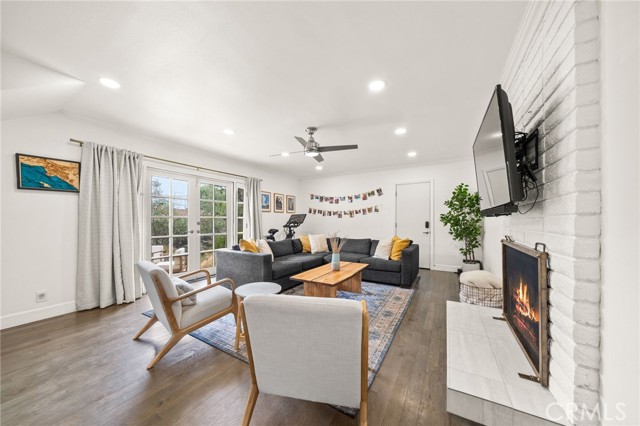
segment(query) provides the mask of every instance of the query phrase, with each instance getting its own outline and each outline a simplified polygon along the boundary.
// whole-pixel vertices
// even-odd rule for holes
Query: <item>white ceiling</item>
[[[494,87],[498,80],[527,3],[523,2],[262,2],[256,3],[168,2],[2,2],[2,49],[86,84],[65,100],[63,111],[137,129],[149,134],[303,176],[317,175],[315,160],[302,156],[268,157],[272,154],[301,149],[293,135],[306,137],[304,128],[313,124],[320,127],[315,139],[322,145],[359,144],[359,150],[324,154],[324,174],[447,160],[470,156],[472,143]],[[367,83],[378,77],[388,82],[383,93],[369,93]],[[103,75],[121,82],[120,90],[107,90],[96,81]],[[400,138],[392,133],[396,127],[407,127],[408,133]],[[234,137],[222,134],[224,128],[235,129]],[[414,149],[418,155],[411,160],[405,154]],[[58,76],[54,84],[70,84]]]

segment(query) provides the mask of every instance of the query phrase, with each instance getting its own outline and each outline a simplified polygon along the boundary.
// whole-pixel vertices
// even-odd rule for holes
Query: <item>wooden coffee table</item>
[[[361,293],[362,271],[369,265],[360,263],[340,262],[341,267],[339,271],[332,271],[330,263],[301,273],[290,277],[290,279],[304,282],[304,296],[329,297],[336,297],[337,291],[338,290],[356,293]]]

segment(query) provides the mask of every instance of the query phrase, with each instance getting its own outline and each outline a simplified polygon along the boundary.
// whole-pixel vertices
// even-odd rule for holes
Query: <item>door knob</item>
[[[194,230],[189,230],[189,233],[192,234],[194,233]]]

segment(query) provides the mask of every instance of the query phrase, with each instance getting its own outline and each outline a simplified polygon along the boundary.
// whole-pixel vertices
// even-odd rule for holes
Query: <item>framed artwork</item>
[[[67,192],[79,192],[80,168],[80,162],[16,153],[17,188],[22,189]]]
[[[274,212],[279,213],[283,213],[284,211],[284,207],[285,199],[284,194],[274,193]]]
[[[261,210],[264,212],[270,212],[271,210],[271,193],[269,192],[262,191],[261,194]]]
[[[286,198],[286,212],[289,213],[295,213],[296,207],[296,197],[292,195],[287,195]]]

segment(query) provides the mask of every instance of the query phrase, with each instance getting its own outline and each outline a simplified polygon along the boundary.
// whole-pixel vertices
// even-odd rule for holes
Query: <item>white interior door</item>
[[[396,184],[396,235],[402,238],[409,238],[419,245],[419,266],[422,268],[431,268],[431,229],[432,225],[431,208],[431,182],[416,182],[418,183]]]

